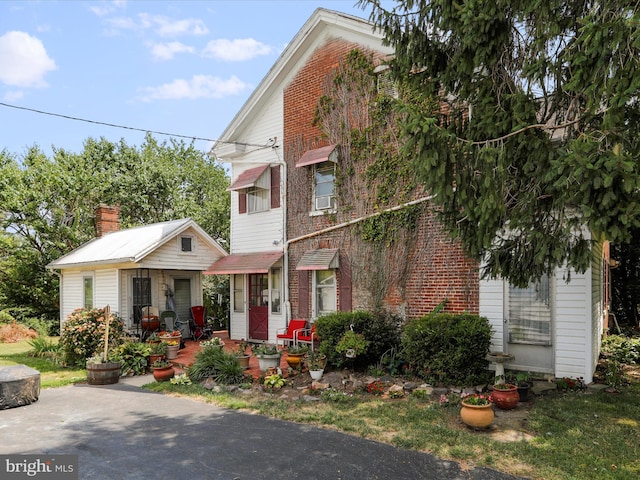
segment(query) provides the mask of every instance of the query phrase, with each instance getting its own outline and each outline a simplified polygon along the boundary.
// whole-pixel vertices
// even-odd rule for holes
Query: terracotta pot
[[[154,367],[153,370],[153,375],[154,379],[158,382],[168,381],[175,376],[175,371],[172,365],[167,367],[158,368]]]
[[[467,426],[474,428],[488,428],[493,422],[495,415],[491,404],[487,405],[470,405],[463,402],[460,414],[463,421]]]
[[[161,360],[165,358],[165,355],[163,354],[151,354],[149,355],[148,364],[149,366],[153,365],[156,361]]]
[[[504,389],[499,389],[494,386],[492,394],[493,401],[498,408],[505,410],[509,410],[515,408],[520,400],[520,397],[518,393],[517,386],[512,384],[503,384]]]
[[[236,359],[237,357],[241,365],[244,369],[248,369],[249,367],[250,355],[238,355],[237,354]]]

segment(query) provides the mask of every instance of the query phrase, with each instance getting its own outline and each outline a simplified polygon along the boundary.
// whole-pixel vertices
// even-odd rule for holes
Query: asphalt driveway
[[[31,405],[0,411],[0,454],[78,454],[78,478],[106,480],[165,479],[236,479],[240,480],[275,479],[391,479],[395,480],[428,479],[511,479],[516,478],[486,469],[462,470],[456,463],[440,460],[430,455],[398,448],[332,431],[224,409],[192,400],[146,391],[134,386],[121,383],[113,386],[89,386],[85,384],[42,390],[38,401]]]

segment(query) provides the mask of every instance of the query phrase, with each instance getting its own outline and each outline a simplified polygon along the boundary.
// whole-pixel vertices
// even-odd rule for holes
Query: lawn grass
[[[86,369],[82,368],[66,368],[46,358],[31,357],[28,353],[32,348],[29,344],[29,340],[23,340],[13,343],[0,343],[0,366],[9,366],[19,364],[23,364],[39,371],[40,375],[41,388],[57,387],[86,381]],[[55,341],[58,337],[52,337],[49,339]]]
[[[615,394],[600,391],[593,393],[552,391],[536,397],[528,417],[527,431],[533,438],[529,441],[504,442],[493,440],[487,432],[469,430],[459,420],[459,406],[454,403],[441,405],[436,400],[410,397],[399,400],[388,400],[365,394],[351,396],[335,395],[316,402],[281,400],[278,394],[240,394],[229,392],[214,393],[198,385],[173,385],[168,382],[148,384],[145,388],[167,394],[185,396],[224,407],[337,430],[404,448],[432,453],[441,458],[453,460],[472,466],[486,466],[505,472],[534,479],[555,480],[596,479],[623,480],[640,478],[640,382],[635,381]],[[11,344],[0,344],[0,365],[25,364],[41,371],[41,386],[45,388],[86,381],[86,371],[82,369],[67,369],[45,359],[31,357],[26,353],[31,349],[27,341]]]

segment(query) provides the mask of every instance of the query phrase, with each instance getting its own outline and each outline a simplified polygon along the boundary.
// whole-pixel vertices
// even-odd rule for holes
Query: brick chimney
[[[103,204],[100,204],[96,210],[95,214],[96,230],[97,237],[101,237],[106,234],[120,230],[119,229],[119,218],[120,206],[111,206]]]

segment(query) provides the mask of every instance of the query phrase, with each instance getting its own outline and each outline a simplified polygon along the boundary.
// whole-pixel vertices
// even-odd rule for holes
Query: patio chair
[[[309,344],[312,352],[314,349],[314,343],[319,342],[320,340],[316,332],[315,324],[312,324],[311,328],[307,328],[296,331],[295,338],[295,344],[302,343]]]
[[[160,315],[161,329],[167,331],[171,332],[177,328],[176,322],[177,316],[176,312],[172,310],[164,310]]]
[[[283,345],[288,344],[295,344],[295,335],[296,331],[306,328],[307,324],[306,319],[292,319],[287,327],[276,331],[276,345],[278,345],[278,341],[282,341]]]
[[[205,340],[210,338],[213,334],[213,319],[206,317],[206,307],[202,306],[194,306],[190,308],[191,314],[190,331],[191,335],[194,340]]]

